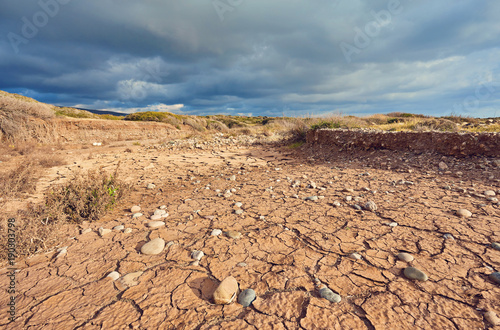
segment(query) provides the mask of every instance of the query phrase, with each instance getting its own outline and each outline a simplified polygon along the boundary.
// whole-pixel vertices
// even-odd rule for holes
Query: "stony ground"
[[[68,229],[68,238],[56,250],[19,261],[17,321],[7,324],[7,305],[0,305],[0,326],[6,329],[394,329],[471,329],[500,328],[496,314],[500,312],[500,288],[491,274],[500,269],[500,251],[491,246],[500,240],[500,168],[495,160],[478,157],[462,159],[432,155],[377,151],[317,155],[306,146],[298,150],[284,147],[246,146],[220,138],[215,143],[171,143],[160,146],[130,146],[131,152],[124,152],[125,147],[98,146],[68,155],[74,164],[53,169],[41,183],[41,187],[67,180],[74,171],[101,166],[111,171],[120,160],[120,174],[138,188],[122,206],[100,221]],[[221,298],[233,301],[226,305],[214,304],[214,292]],[[245,290],[246,298],[236,296],[245,289],[254,289],[256,300]],[[229,277],[227,287],[217,289],[220,282]],[[231,276],[236,280],[238,292],[231,288]],[[0,301],[8,301],[8,295],[2,289]],[[5,267],[0,273],[5,280],[7,271]]]

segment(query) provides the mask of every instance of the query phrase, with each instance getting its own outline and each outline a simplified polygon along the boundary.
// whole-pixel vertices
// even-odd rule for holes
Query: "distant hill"
[[[79,108],[75,108],[77,109],[87,111],[95,114],[102,115],[110,115],[124,117],[128,115],[128,114],[120,112],[108,111],[98,110]]]

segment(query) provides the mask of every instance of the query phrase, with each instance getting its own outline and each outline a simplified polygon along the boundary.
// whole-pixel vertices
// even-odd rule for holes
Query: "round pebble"
[[[157,209],[154,211],[154,215],[160,215],[160,216],[165,214],[167,212],[163,209]]]
[[[428,276],[422,271],[416,268],[412,267],[408,267],[404,269],[404,274],[407,278],[422,281],[426,281],[428,280]]]
[[[147,223],[147,226],[150,228],[158,228],[163,227],[165,226],[165,222],[159,221],[151,221]]]
[[[500,284],[500,272],[495,272],[489,275],[489,276],[492,281],[498,284]]]
[[[137,218],[143,216],[143,214],[141,213],[134,213],[132,216],[132,218]]]
[[[241,267],[245,267],[248,265],[244,262],[241,262],[239,263],[235,266]]]
[[[222,281],[214,292],[213,296],[215,304],[220,304],[222,305],[229,304],[233,301],[236,296],[238,289],[238,284],[235,278],[231,276],[229,276]]]
[[[350,256],[352,259],[358,260],[362,259],[362,256],[360,254],[355,252],[356,253],[351,253]]]
[[[233,239],[237,239],[241,238],[241,233],[237,231],[229,230],[231,231],[227,231],[226,234],[229,237]]]
[[[152,220],[157,221],[155,220],[159,220],[163,217],[159,214],[154,214],[149,218]]]
[[[236,211],[235,209],[235,214],[240,215],[244,213],[245,212],[241,209],[237,209]]]
[[[116,271],[114,271],[110,273],[106,276],[112,279],[114,281],[116,281],[120,276],[120,274]]]
[[[491,190],[488,190],[484,192],[484,195],[488,197],[492,197],[496,196],[496,195],[495,191]]]
[[[491,311],[489,311],[484,314],[485,319],[491,324],[491,325],[496,326],[500,325],[500,317],[499,319],[495,312]]]
[[[140,252],[146,255],[156,255],[162,252],[165,246],[165,241],[161,238],[156,238],[143,245]]]
[[[392,222],[388,224],[390,227],[397,227],[398,225],[398,223],[396,222]]]
[[[116,226],[112,229],[115,230],[120,231],[125,229],[125,226],[123,225],[120,225]]]
[[[222,230],[218,229],[214,229],[213,231],[212,229],[211,236],[220,236],[218,235],[222,234]]]
[[[321,297],[333,303],[339,303],[341,300],[341,296],[333,292],[332,290],[325,286],[323,286],[319,291]]]
[[[198,250],[194,250],[193,252],[192,250],[191,256],[193,259],[198,261],[201,260],[204,255],[204,252]]]
[[[136,205],[134,206],[132,206],[131,209],[131,213],[139,213],[137,212],[141,211],[141,207]]]
[[[459,209],[459,211],[458,209],[456,213],[457,215],[458,216],[464,218],[470,218],[472,215],[473,214],[469,211],[465,209]]]
[[[256,298],[256,292],[252,289],[246,289],[241,292],[238,297],[238,301],[242,306],[247,307],[251,305],[252,303]]]
[[[453,235],[449,234],[449,233],[445,234],[443,236],[444,239],[454,240],[454,239]]]
[[[491,244],[492,248],[496,250],[500,251],[500,243],[495,242]]]
[[[377,209],[378,209],[376,204],[372,201],[368,201],[364,206],[365,210],[367,210],[373,212],[377,211]]]
[[[151,183],[150,182],[147,186],[147,189],[155,189],[156,185],[155,185]]]
[[[406,262],[410,262],[414,260],[414,258],[411,254],[403,252],[402,252],[397,255],[397,257],[401,260]]]

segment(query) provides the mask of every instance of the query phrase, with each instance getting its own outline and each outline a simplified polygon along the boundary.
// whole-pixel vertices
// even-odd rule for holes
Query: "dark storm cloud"
[[[441,115],[453,112],[492,117],[498,107],[499,88],[491,87],[478,98],[475,91],[482,85],[498,83],[500,30],[496,13],[500,13],[500,5],[493,1],[453,1],[369,0],[253,1],[239,0],[143,1],[121,0],[57,0],[21,1],[5,0],[0,5],[0,70],[0,89],[24,93],[44,101],[65,105],[127,111],[167,109],[189,113],[245,113],[275,115],[319,114],[334,111],[346,114],[366,114],[379,112],[404,111]]]

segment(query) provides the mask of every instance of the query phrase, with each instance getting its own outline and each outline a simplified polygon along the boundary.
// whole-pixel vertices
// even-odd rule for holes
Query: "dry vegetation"
[[[259,116],[253,117],[221,115],[201,116],[191,116],[160,112],[143,112],[131,114],[124,118],[107,115],[96,115],[87,111],[44,104],[30,98],[0,91],[0,161],[4,166],[0,171],[0,209],[7,200],[22,199],[35,191],[37,181],[46,168],[66,164],[62,157],[55,157],[53,151],[63,148],[63,145],[47,144],[60,134],[52,123],[57,118],[64,117],[136,121],[151,121],[169,124],[178,129],[189,131],[188,137],[208,138],[214,133],[220,132],[231,135],[245,135],[260,136],[263,141],[272,136],[288,139],[290,147],[294,148],[303,144],[308,130],[325,128],[364,129],[375,129],[391,131],[427,131],[431,130],[448,131],[500,132],[500,119],[480,119],[457,116],[451,116],[439,118],[403,113],[380,114],[367,117],[360,117],[337,115],[321,118],[308,117],[304,118],[274,117]],[[116,172],[112,176],[99,172],[92,171],[76,175],[68,184],[50,188],[41,204],[24,207],[15,215],[18,220],[18,226],[23,228],[17,239],[19,255],[28,255],[47,248],[53,245],[58,226],[68,223],[77,223],[96,220],[113,207],[125,194],[129,187],[116,177]],[[9,215],[4,213],[0,215],[0,245],[7,243],[5,229]],[[0,247],[0,259],[5,258],[6,248]]]

